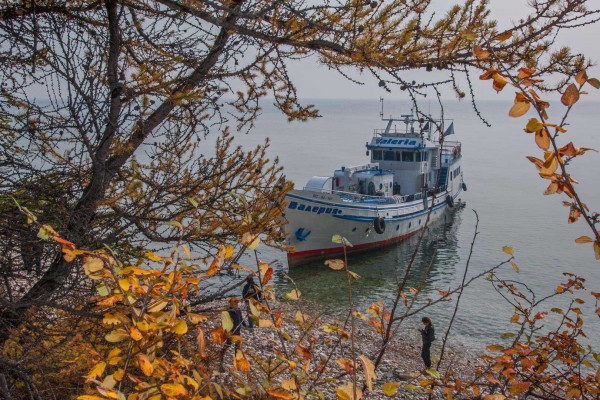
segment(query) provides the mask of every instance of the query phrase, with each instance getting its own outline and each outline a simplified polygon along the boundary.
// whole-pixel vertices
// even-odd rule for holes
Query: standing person
[[[432,343],[435,339],[435,333],[434,328],[431,321],[429,317],[423,317],[422,320],[424,327],[418,329],[421,333],[423,344],[421,356],[427,369],[431,368],[432,363],[431,362],[430,348]]]
[[[260,289],[255,283],[252,275],[248,275],[246,279],[246,283],[242,290],[242,297],[246,304],[248,327],[249,329],[253,329],[254,323],[251,317],[250,299],[257,301],[262,301],[262,294]]]
[[[233,323],[233,327],[230,332],[231,335],[240,335],[242,326],[248,327],[243,317],[239,305],[240,300],[237,298],[231,298],[229,301],[229,307],[227,311]],[[228,336],[225,342],[221,353],[219,371],[224,372],[223,365],[224,356],[230,346],[232,342],[231,338]],[[234,357],[240,347],[239,343],[236,340],[234,343]]]

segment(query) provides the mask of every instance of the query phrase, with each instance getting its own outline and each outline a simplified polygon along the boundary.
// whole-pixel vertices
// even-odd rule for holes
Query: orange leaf
[[[516,118],[521,116],[527,113],[527,112],[530,108],[530,104],[527,102],[515,102],[511,108],[509,112],[509,116],[512,117]]]
[[[144,375],[149,376],[151,376],[154,370],[154,369],[146,354],[139,354],[138,356],[138,360],[140,368],[144,374]]]
[[[589,243],[593,242],[593,239],[587,236],[581,236],[575,240],[575,243],[579,243],[580,244],[585,243]]]
[[[477,59],[482,60],[486,59],[490,56],[490,52],[482,49],[482,47],[478,45],[474,45],[473,48],[473,54]]]
[[[493,80],[493,88],[498,92],[500,92],[505,86],[508,82],[508,81],[505,77],[498,73],[496,73],[492,76]]]
[[[491,41],[504,41],[512,37],[512,31],[507,31],[505,32],[500,34],[491,39],[493,40]]]
[[[199,350],[198,350],[201,357],[206,358],[207,356],[205,349],[206,349],[206,341],[205,339],[203,330],[200,328],[198,328],[198,334],[196,339],[198,347]]]
[[[266,271],[264,275],[262,283],[265,285],[272,279],[273,273],[273,268],[269,267]]]
[[[575,78],[576,82],[580,85],[582,85],[587,81],[588,77],[585,70],[582,70],[577,74]]]
[[[514,383],[511,385],[510,392],[511,394],[516,395],[524,392],[529,389],[530,385],[531,387],[531,382],[521,382],[519,383]]]
[[[73,247],[71,248],[75,249],[75,244],[71,242],[61,238],[57,236],[54,236],[54,240],[58,243],[63,245]]]
[[[535,73],[535,71],[534,69],[524,68],[525,67],[518,69],[518,78],[521,79],[528,78]]]
[[[563,104],[568,107],[573,105],[579,100],[580,94],[575,84],[570,84],[565,91],[562,96],[561,99],[562,104]]]
[[[535,141],[538,146],[539,147],[544,150],[548,150],[550,146],[550,137],[548,132],[545,128],[540,130],[535,133]]]

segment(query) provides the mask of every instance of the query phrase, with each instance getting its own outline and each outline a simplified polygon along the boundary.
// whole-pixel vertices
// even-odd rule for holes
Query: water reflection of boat
[[[407,283],[406,290],[411,287],[419,287],[424,276],[428,272],[425,285],[422,290],[421,298],[425,300],[432,291],[436,294],[435,288],[446,290],[455,282],[458,265],[462,265],[459,242],[459,231],[461,227],[463,210],[459,207],[454,207],[436,222],[430,225],[424,237],[416,256]],[[360,275],[361,279],[353,282],[353,298],[358,308],[366,308],[373,302],[381,300],[388,304],[395,296],[417,244],[417,237],[413,236],[398,245],[383,248],[379,251],[353,255],[349,261],[349,266],[352,271]],[[339,273],[326,267],[322,261],[312,261],[297,269],[283,270],[288,275],[281,274],[277,279],[282,286],[282,292],[289,291],[292,286],[287,286],[287,275],[291,277],[303,294],[303,297],[322,308],[331,311],[344,306],[347,302],[347,288],[345,279]]]
[[[444,128],[444,120],[416,118],[412,113],[398,118],[382,119],[387,122],[385,129],[376,129],[372,139],[366,146],[371,156],[371,164],[353,167],[342,167],[329,177],[312,177],[302,190],[293,190],[286,196],[287,206],[284,215],[288,222],[285,228],[288,244],[296,250],[287,254],[290,267],[312,260],[326,258],[343,252],[341,245],[332,243],[333,235],[342,235],[354,245],[348,251],[358,252],[380,247],[398,242],[423,229],[428,212],[431,211],[431,222],[443,217],[445,209],[451,208],[464,188],[461,166],[461,142],[440,140],[454,133],[453,123]]]

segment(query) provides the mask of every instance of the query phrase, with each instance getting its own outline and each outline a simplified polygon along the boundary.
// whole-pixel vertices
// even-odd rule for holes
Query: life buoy
[[[376,217],[374,221],[374,228],[377,234],[383,234],[385,230],[385,220],[381,217]]]
[[[447,203],[449,207],[453,207],[454,205],[454,201],[452,196],[450,195],[449,194],[446,198],[446,203]]]
[[[463,181],[462,186],[463,191],[467,191],[467,187],[465,183]]]

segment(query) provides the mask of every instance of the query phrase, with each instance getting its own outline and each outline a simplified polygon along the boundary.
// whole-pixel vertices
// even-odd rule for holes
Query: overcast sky
[[[366,84],[357,85],[350,82],[335,72],[317,64],[314,60],[303,60],[290,65],[290,72],[297,84],[301,98],[307,99],[316,98],[346,98],[377,99],[381,96],[387,99],[402,98],[407,98],[400,90],[394,89],[389,93],[380,88],[376,81],[366,76],[352,75]],[[570,46],[574,52],[580,52],[586,55],[596,63],[600,60],[600,47],[597,43],[600,39],[600,22],[595,24],[563,32],[559,38],[557,44]],[[508,28],[511,24],[528,15],[527,0],[489,0],[493,18],[497,20],[500,29]],[[490,81],[478,82],[478,72],[474,80],[474,84],[477,95],[480,99],[501,99],[508,100],[513,98],[514,93],[506,90],[498,94],[492,89]],[[407,75],[408,80],[416,80],[431,79],[431,75],[424,71],[412,72]],[[444,0],[437,0],[436,9],[441,10],[447,10],[451,5],[457,3]],[[588,71],[587,75],[600,78],[600,65]],[[600,100],[600,92],[592,88],[588,100]],[[457,97],[449,90],[442,94],[449,100]],[[600,2],[595,0],[589,2],[598,7]]]

